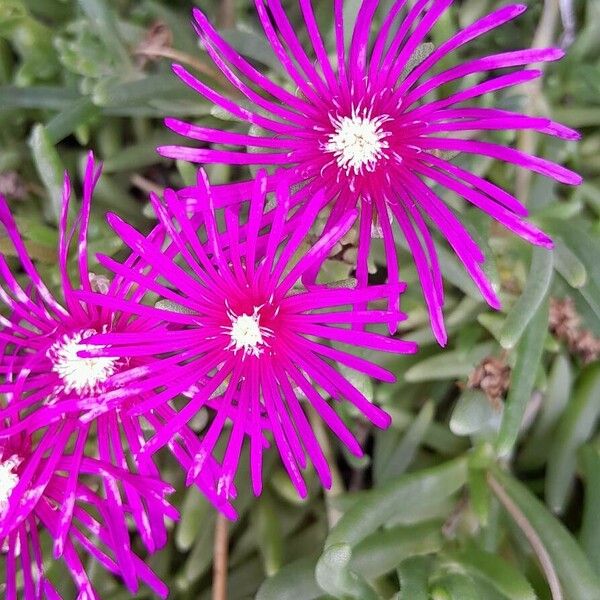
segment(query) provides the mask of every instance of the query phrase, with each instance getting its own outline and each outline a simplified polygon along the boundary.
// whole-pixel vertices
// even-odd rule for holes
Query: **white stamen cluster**
[[[111,357],[80,357],[79,352],[97,350],[98,346],[82,343],[86,339],[98,333],[95,329],[87,329],[70,334],[66,334],[51,346],[47,352],[47,356],[53,363],[52,370],[58,374],[62,381],[64,394],[74,392],[80,395],[85,394],[94,395],[102,391],[102,386],[118,369],[121,362],[119,358]]]
[[[22,459],[16,455],[13,455],[4,461],[0,461],[0,516],[8,509],[8,502],[13,490],[19,482],[19,476],[13,471],[21,464]]]
[[[265,339],[273,336],[273,330],[260,326],[260,311],[262,305],[254,308],[252,314],[244,313],[238,316],[232,310],[228,308],[227,315],[231,322],[231,326],[224,327],[225,331],[230,337],[230,342],[226,348],[233,350],[234,354],[243,349],[243,357],[245,358],[249,355],[259,357],[268,345]]]
[[[388,115],[372,117],[371,112],[366,109],[361,110],[353,109],[351,116],[329,116],[335,132],[328,134],[328,140],[323,146],[324,150],[333,154],[339,167],[345,170],[347,175],[362,175],[364,171],[373,172],[378,162],[383,158],[388,158],[386,151],[390,148],[387,139],[392,134],[383,128],[383,124],[391,120]]]

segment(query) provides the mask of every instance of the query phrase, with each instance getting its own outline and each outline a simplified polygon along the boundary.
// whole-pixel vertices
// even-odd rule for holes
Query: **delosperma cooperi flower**
[[[358,355],[357,349],[409,354],[416,351],[416,344],[362,329],[367,325],[396,323],[402,316],[395,310],[368,309],[368,303],[390,297],[389,286],[381,285],[358,289],[315,288],[297,289],[302,275],[324,257],[353,224],[357,211],[349,211],[308,250],[299,251],[326,199],[321,193],[311,200],[290,227],[288,182],[279,185],[268,233],[261,232],[266,199],[266,174],[257,175],[247,221],[242,224],[239,204],[224,210],[225,231],[220,231],[208,181],[199,173],[202,225],[196,226],[198,214],[191,221],[175,192],[167,190],[163,201],[154,195],[151,200],[160,223],[179,251],[178,256],[167,256],[158,245],[115,216],[109,215],[109,222],[121,239],[152,268],[137,268],[100,255],[99,262],[119,276],[138,283],[171,304],[171,309],[146,306],[123,299],[81,291],[80,298],[116,310],[156,319],[169,325],[154,335],[146,333],[102,333],[90,339],[99,349],[87,351],[85,355],[106,357],[144,356],[145,364],[112,377],[120,392],[144,395],[148,399],[130,409],[134,413],[155,410],[182,393],[190,396],[180,409],[140,450],[148,456],[170,441],[201,408],[208,407],[213,417],[204,432],[189,472],[190,482],[200,474],[221,436],[226,439],[219,489],[228,497],[237,469],[245,437],[249,439],[251,478],[256,495],[262,490],[262,455],[271,435],[289,475],[301,497],[307,493],[302,471],[307,465],[307,454],[325,487],[331,484],[330,469],[307,416],[309,406],[354,454],[363,453],[354,435],[326,399],[346,400],[378,427],[388,427],[391,418],[344,378],[330,360],[383,381],[394,381],[392,373]],[[402,291],[403,284],[394,282],[396,295]]]
[[[268,42],[296,92],[276,83],[243,58],[222,38],[201,11],[194,10],[196,30],[209,56],[242,97],[231,98],[203,83],[178,64],[173,70],[188,86],[253,128],[251,135],[205,127],[168,118],[165,124],[177,133],[202,142],[222,144],[243,149],[188,148],[176,145],[157,148],[161,155],[193,162],[276,166],[290,171],[293,184],[302,184],[309,197],[322,188],[331,208],[325,233],[351,210],[360,210],[356,275],[360,287],[367,285],[369,251],[374,230],[383,238],[389,281],[399,280],[395,228],[404,236],[412,254],[436,338],[443,345],[447,339],[443,317],[444,295],[442,275],[430,228],[438,230],[458,256],[488,303],[496,309],[501,305],[481,266],[486,258],[460,220],[428,183],[437,185],[473,205],[522,238],[534,244],[551,247],[551,239],[525,220],[527,209],[515,196],[455,163],[447,155],[474,154],[497,159],[574,186],[582,179],[570,170],[549,161],[492,142],[470,139],[473,132],[491,130],[530,130],[571,141],[579,138],[577,132],[543,117],[532,117],[490,107],[465,106],[465,102],[540,78],[542,71],[531,67],[502,73],[498,70],[558,60],[564,53],[556,48],[515,50],[474,59],[434,72],[454,51],[522,14],[526,7],[520,4],[505,6],[477,21],[428,53],[423,50],[427,36],[453,0],[419,0],[404,11],[406,0],[394,1],[374,38],[370,39],[379,0],[362,0],[347,50],[345,44],[344,1],[332,1],[335,29],[334,49],[328,48],[318,28],[310,0],[298,0],[311,47],[307,53],[279,0],[255,0],[256,10]],[[446,93],[447,84],[492,73],[486,80],[465,83],[463,90]],[[316,264],[305,276],[308,282],[314,281],[319,268]],[[182,190],[181,196],[194,195],[194,190]]]
[[[131,593],[136,593],[141,579],[159,596],[167,598],[168,589],[144,562],[130,548],[128,531],[123,531],[120,521],[125,513],[129,517],[136,507],[118,505],[108,493],[102,494],[97,488],[124,486],[132,496],[154,503],[154,518],[175,517],[177,512],[164,500],[165,494],[173,492],[172,488],[155,478],[140,476],[93,458],[82,456],[80,450],[85,441],[83,431],[78,434],[73,450],[68,448],[72,430],[67,420],[46,427],[35,437],[23,432],[0,437],[0,552],[3,556],[5,580],[0,587],[6,600],[15,600],[19,597],[29,600],[58,599],[63,598],[45,572],[53,557],[44,550],[47,536],[60,548],[60,555],[71,576],[80,599],[95,600],[99,598],[86,571],[87,557],[81,557],[82,551],[112,573],[122,577]],[[4,421],[0,430],[3,434],[8,421]],[[22,595],[17,593],[22,585]],[[16,423],[8,420],[9,426]]]
[[[166,325],[80,301],[74,294],[78,290],[99,289],[98,280],[89,271],[87,259],[87,233],[94,187],[100,174],[90,154],[86,167],[81,208],[70,230],[68,220],[71,193],[69,179],[65,178],[62,212],[59,225],[58,264],[63,302],[59,301],[44,284],[28,254],[5,200],[0,197],[0,221],[12,244],[28,286],[24,288],[11,270],[5,257],[0,254],[0,299],[8,311],[7,317],[0,316],[0,376],[0,390],[9,400],[6,406],[0,406],[0,421],[18,419],[0,429],[0,444],[4,438],[23,432],[31,434],[48,424],[65,420],[64,426],[78,442],[74,451],[74,464],[91,452],[105,462],[147,477],[160,479],[160,473],[152,458],[137,453],[145,440],[147,428],[161,428],[163,422],[171,418],[173,410],[166,404],[150,414],[130,416],[127,409],[142,399],[130,395],[122,402],[111,401],[109,380],[123,371],[143,362],[136,357],[110,358],[84,358],[80,353],[90,346],[86,341],[96,333],[116,331],[140,334],[159,335]],[[167,538],[162,505],[143,495],[134,487],[106,481],[106,490],[114,520],[111,530],[125,539],[127,527],[123,505],[128,504],[135,525],[147,549],[152,552],[164,545]],[[236,513],[232,506],[217,494],[215,464],[210,461],[194,483],[228,517],[233,518]],[[185,471],[189,469],[198,442],[196,434],[190,428],[182,427],[179,438],[171,441],[170,450]],[[104,295],[119,299],[127,297],[134,304],[145,292],[118,277],[111,282],[102,282]],[[74,284],[69,275],[68,255],[75,238],[77,246],[78,281]],[[139,257],[131,256],[126,262],[133,267],[139,263]],[[55,556],[62,553],[60,540],[55,540]],[[73,486],[78,474],[75,469],[71,474]],[[116,518],[117,510],[123,515],[120,521]]]

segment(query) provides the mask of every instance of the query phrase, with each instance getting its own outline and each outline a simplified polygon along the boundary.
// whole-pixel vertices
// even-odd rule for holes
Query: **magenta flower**
[[[122,531],[121,523],[122,513],[131,516],[135,508],[127,505],[117,506],[107,493],[102,498],[95,489],[102,480],[111,488],[121,484],[139,497],[161,507],[163,515],[173,517],[177,514],[164,499],[164,494],[174,491],[158,479],[134,475],[92,458],[82,456],[80,450],[85,441],[83,433],[78,434],[73,453],[67,449],[72,430],[65,421],[48,426],[36,440],[24,432],[0,439],[0,553],[4,555],[5,582],[0,587],[6,600],[17,600],[17,587],[22,585],[23,593],[18,596],[31,600],[60,600],[60,595],[45,574],[45,567],[53,558],[45,555],[43,540],[47,535],[60,544],[62,559],[69,571],[78,592],[78,598],[93,600],[98,598],[80,556],[81,549],[114,575],[121,576],[131,592],[136,593],[140,579],[160,596],[166,598],[168,589],[144,562],[130,549],[128,531]],[[85,475],[85,480],[72,474]]]
[[[222,39],[201,11],[194,11],[197,32],[211,59],[244,98],[243,102],[225,96],[198,80],[178,64],[173,70],[188,86],[254,128],[252,135],[202,127],[168,118],[167,127],[194,140],[249,148],[226,150],[169,146],[157,149],[163,156],[201,163],[257,164],[278,166],[291,172],[293,183],[307,185],[302,189],[309,197],[322,188],[331,207],[326,233],[346,214],[358,207],[360,215],[357,267],[358,285],[367,285],[367,262],[373,231],[379,229],[384,241],[389,281],[398,281],[398,262],[392,227],[399,227],[413,255],[436,338],[443,345],[447,338],[443,319],[444,289],[430,227],[436,228],[446,238],[492,308],[501,305],[480,266],[486,258],[455,214],[427,184],[437,184],[482,210],[510,230],[531,243],[551,247],[551,239],[523,219],[528,210],[508,192],[442,157],[446,152],[488,156],[575,186],[582,179],[574,172],[548,161],[495,143],[465,139],[465,133],[482,130],[530,129],[567,140],[579,139],[577,132],[545,118],[536,118],[488,107],[464,107],[464,102],[537,79],[543,73],[536,69],[521,69],[497,75],[435,100],[430,97],[448,84],[472,75],[560,59],[564,52],[555,48],[512,51],[470,60],[436,74],[432,71],[452,52],[523,13],[525,5],[508,5],[468,26],[427,55],[422,46],[429,32],[453,0],[418,0],[396,27],[396,22],[407,1],[395,0],[373,41],[369,38],[378,0],[363,0],[347,51],[344,43],[343,0],[333,0],[336,60],[332,61],[316,23],[310,0],[299,0],[311,47],[305,51],[279,0],[255,0],[257,12],[269,44],[297,92],[293,93],[263,75]],[[319,268],[316,264],[305,276],[308,282],[314,281]],[[194,190],[183,190],[183,196],[194,195]]]
[[[63,426],[76,441],[73,459],[75,465],[91,450],[102,461],[149,478],[160,478],[159,470],[150,457],[138,454],[147,434],[147,426],[158,428],[173,415],[173,410],[166,404],[153,412],[130,416],[127,409],[143,399],[132,395],[116,403],[109,395],[111,378],[128,369],[144,363],[137,357],[109,358],[83,358],[80,353],[89,347],[87,340],[98,333],[117,331],[130,334],[158,336],[167,326],[129,313],[114,311],[83,302],[75,296],[76,290],[100,290],[108,297],[119,299],[127,297],[132,305],[144,295],[144,291],[119,277],[110,282],[90,274],[87,261],[87,233],[93,190],[100,174],[90,153],[85,172],[82,204],[71,230],[67,226],[70,203],[70,182],[66,176],[59,230],[58,264],[64,303],[60,303],[45,285],[28,255],[13,218],[4,199],[0,197],[0,221],[4,227],[19,259],[28,287],[24,289],[12,272],[4,256],[0,256],[0,298],[8,311],[8,317],[0,316],[0,373],[2,377],[0,389],[9,399],[8,405],[0,408],[0,423],[8,419],[13,423],[0,429],[0,440],[24,432],[30,434],[52,423],[64,422]],[[107,479],[105,489],[113,518],[112,533],[128,540],[125,505],[129,511],[146,548],[151,552],[165,545],[167,537],[163,506],[126,483],[120,486]],[[216,493],[216,463],[210,461],[195,482],[203,493],[231,519],[236,515],[233,507]],[[170,450],[187,473],[198,444],[197,436],[190,428],[182,427],[179,438],[171,441]],[[69,250],[75,242],[77,247],[78,280],[74,285],[69,275],[68,262]],[[54,541],[55,556],[59,557],[64,550],[62,537]],[[73,507],[72,503],[64,507],[65,523],[70,522]],[[140,257],[132,256],[125,262],[133,268],[140,265]],[[75,468],[70,475],[69,486],[75,486],[79,474]],[[117,563],[122,565],[129,547],[123,542],[124,556]]]
[[[132,415],[157,409],[186,391],[192,397],[142,448],[142,455],[150,455],[170,440],[203,407],[211,408],[214,416],[203,436],[189,472],[189,481],[198,477],[229,422],[231,427],[222,461],[219,489],[229,496],[245,438],[249,438],[251,473],[255,494],[261,493],[262,455],[270,432],[289,476],[302,497],[307,491],[301,472],[307,465],[307,454],[325,487],[331,484],[330,470],[307,416],[313,410],[356,456],[363,454],[355,437],[326,399],[347,400],[375,425],[386,428],[391,418],[347,381],[329,360],[384,381],[394,381],[393,374],[358,355],[361,349],[413,354],[416,344],[348,327],[369,324],[388,324],[401,318],[396,311],[367,309],[368,303],[390,296],[388,285],[358,289],[313,288],[301,291],[296,286],[305,272],[320,261],[353,224],[357,213],[353,209],[306,251],[301,247],[326,199],[320,194],[308,203],[289,236],[289,185],[286,181],[277,189],[277,206],[266,215],[272,223],[267,235],[259,235],[264,217],[266,176],[258,174],[242,239],[238,204],[225,210],[226,231],[219,232],[212,195],[203,171],[199,176],[203,224],[196,228],[174,191],[166,191],[164,203],[154,195],[151,200],[160,223],[179,250],[179,256],[166,256],[162,247],[113,215],[108,220],[121,239],[152,268],[151,272],[99,255],[100,262],[119,276],[138,283],[172,304],[172,310],[141,305],[121,298],[82,292],[80,298],[112,309],[166,322],[167,328],[156,333],[104,333],[92,339],[102,347],[85,355],[102,357],[143,356],[147,363],[111,378],[121,386],[118,392],[144,395],[147,399],[131,408]],[[404,285],[396,282],[395,294],[401,293]],[[224,251],[222,241],[229,241]]]

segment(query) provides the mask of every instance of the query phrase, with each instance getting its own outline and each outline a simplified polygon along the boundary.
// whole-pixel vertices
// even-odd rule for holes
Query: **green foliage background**
[[[600,336],[600,1],[576,0],[561,3],[576,17],[575,31],[564,33],[557,0],[529,0],[530,9],[521,19],[465,48],[462,57],[528,46],[572,41],[566,59],[548,68],[543,86],[509,91],[481,102],[547,115],[583,131],[579,145],[499,132],[497,140],[531,150],[580,170],[586,181],[579,189],[567,189],[481,157],[453,159],[525,198],[534,219],[558,241],[555,251],[535,250],[491,224],[489,219],[447,197],[486,249],[488,273],[501,289],[504,312],[489,311],[449,250],[440,242],[439,250],[448,290],[447,317],[451,342],[446,350],[433,343],[414,271],[406,254],[401,256],[402,274],[411,287],[402,304],[410,316],[401,333],[423,345],[418,356],[385,358],[385,365],[398,374],[398,384],[383,386],[354,376],[353,382],[394,416],[389,431],[373,431],[348,408],[337,407],[369,450],[362,461],[351,457],[324,431],[318,432],[338,466],[332,491],[324,495],[312,472],[309,499],[299,502],[277,461],[267,464],[265,493],[259,500],[250,496],[247,471],[238,479],[240,520],[229,525],[228,598],[269,600],[327,598],[426,600],[600,600],[600,439],[596,425],[600,411],[600,363],[584,364],[580,351],[549,327],[549,299],[571,297],[582,320],[577,334],[593,341]],[[144,231],[153,225],[146,197],[148,190],[193,183],[193,168],[159,158],[153,148],[177,139],[162,126],[161,117],[172,115],[233,129],[240,125],[191,93],[170,72],[170,56],[204,70],[204,77],[220,88],[223,83],[198,45],[190,23],[190,0],[0,0],[0,190],[9,197],[30,251],[48,281],[57,285],[56,226],[64,168],[80,175],[87,148],[104,161],[104,174],[95,200],[91,250],[118,254],[122,248],[104,223],[103,212],[112,209]],[[211,597],[215,513],[195,490],[185,490],[178,470],[164,457],[164,476],[179,487],[173,501],[182,510],[182,522],[173,525],[168,547],[149,561],[180,600]],[[278,78],[277,66],[258,29],[250,0],[198,1],[234,45]],[[486,357],[495,357],[511,366],[511,385],[505,396],[493,403],[469,378]],[[434,44],[503,2],[492,0],[458,0],[433,31]],[[130,597],[116,580],[91,566],[100,594],[114,600]],[[351,243],[339,260],[329,262],[326,275],[337,280],[350,276]],[[216,184],[249,174],[220,166],[207,168]],[[331,0],[314,0],[323,32],[331,29]],[[356,14],[359,0],[346,0],[348,19]],[[293,20],[300,23],[297,1],[287,0]],[[193,424],[200,432],[207,416],[200,414]],[[10,253],[10,245],[0,236],[0,250]],[[65,599],[74,594],[64,582]],[[143,589],[136,598],[152,597]],[[51,566],[58,580],[60,566]],[[392,2],[382,0],[383,12]]]

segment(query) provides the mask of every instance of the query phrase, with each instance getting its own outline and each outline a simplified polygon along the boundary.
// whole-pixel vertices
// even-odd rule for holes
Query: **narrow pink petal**
[[[495,308],[500,308],[500,302],[491,284],[483,272],[479,264],[485,261],[485,257],[481,251],[476,245],[464,227],[458,222],[444,205],[428,187],[415,177],[410,177],[409,185],[413,190],[418,191],[420,199],[427,199],[426,208],[432,220],[440,229],[479,288],[486,302]],[[408,210],[414,215],[415,209],[407,205]]]
[[[300,0],[300,5],[311,42],[317,58],[317,62],[320,67],[327,82],[329,88],[333,93],[340,88],[329,59],[329,57],[321,36],[312,6],[312,0]]]
[[[31,560],[29,548],[29,541],[25,526],[19,528],[19,541],[21,565],[21,572],[23,576],[24,590],[24,594],[26,598],[33,598],[37,595],[34,589],[34,577],[32,571],[34,567]]]
[[[406,64],[416,49],[423,41],[438,20],[452,3],[454,0],[436,0],[408,37],[407,41],[404,45],[393,63],[393,67],[387,80],[391,85],[399,78]],[[417,4],[413,10],[417,11]],[[410,18],[410,13],[408,19]]]
[[[241,106],[234,101],[216,92],[193,76],[185,69],[180,65],[174,64],[173,69],[174,73],[187,85],[211,102],[216,104],[233,115],[240,119],[259,126],[273,132],[285,135],[289,133],[296,128],[290,125],[286,125],[278,121],[264,117]]]
[[[441,346],[445,346],[447,342],[447,335],[444,323],[443,312],[443,306],[436,291],[434,280],[426,255],[416,234],[412,222],[401,205],[390,205],[390,206],[405,237],[414,259],[416,268],[423,291],[423,295],[428,308],[432,330],[438,342]],[[410,198],[406,200],[410,203]]]
[[[297,364],[301,366],[310,377],[333,397],[339,400],[348,399],[368,419],[379,428],[387,428],[391,422],[391,417],[383,410],[372,403],[332,367],[325,361],[309,354],[299,354],[290,349],[291,354]],[[335,389],[340,390],[337,394]]]
[[[210,40],[205,34],[202,29],[198,29],[200,40],[203,44],[204,48],[215,64],[232,85],[236,89],[254,105],[260,108],[261,112],[268,113],[289,124],[294,127],[300,124],[309,124],[305,114],[289,111],[287,105],[276,100],[274,102],[266,98],[258,93],[243,81],[229,66],[223,59],[218,50],[214,48]]]
[[[255,496],[259,496],[262,492],[262,465],[263,439],[261,427],[261,404],[264,404],[261,394],[261,380],[259,372],[259,364],[255,361],[251,361],[250,367],[247,371],[248,375],[246,384],[250,398],[249,413],[250,457],[250,475],[253,492]]]
[[[303,67],[307,68],[308,72],[303,75],[296,67],[295,63],[290,57],[281,43],[271,23],[271,20],[266,8],[264,0],[255,0],[255,6],[266,36],[275,54],[290,77],[309,101],[317,106],[323,106],[315,87],[319,85],[319,76],[311,66],[307,66],[308,59],[301,47],[298,56],[292,48],[293,57],[302,62]],[[292,28],[288,23],[286,28],[284,23],[281,18],[282,11],[279,6],[277,26],[282,27],[282,32],[286,36],[286,40],[296,48],[300,45]],[[269,1],[269,8],[273,10],[278,7]],[[291,28],[291,35],[288,34]]]
[[[369,302],[388,297],[389,291],[389,285],[373,285],[365,288],[347,289],[325,288],[318,288],[305,293],[301,293],[284,298],[281,303],[281,307],[292,312],[338,306],[353,305],[357,303]],[[405,284],[402,283],[397,286],[398,291],[401,292],[405,289]]]
[[[315,353],[329,358],[348,367],[384,382],[393,383],[396,381],[396,376],[391,372],[370,361],[339,349],[304,338],[302,342]]]
[[[416,226],[419,235],[424,244],[432,278],[433,287],[437,300],[442,307],[444,304],[444,290],[441,270],[434,241],[429,229],[422,216],[421,211],[417,208],[420,204],[422,200],[415,198],[414,202],[410,201],[404,203],[405,210]],[[409,190],[413,188],[409,187],[405,189],[405,192],[410,198],[411,194]],[[404,187],[399,181],[398,183],[401,189]],[[475,247],[477,252],[479,250]]]
[[[465,131],[504,130],[509,129],[518,130],[531,129],[542,133],[549,126],[550,122],[548,119],[540,118],[534,118],[523,116],[516,116],[514,117],[505,117],[482,119],[465,120],[432,124],[427,127],[427,135],[438,132]]]
[[[369,46],[369,37],[372,29],[373,19],[380,0],[363,0],[359,8],[350,45],[350,51],[349,62],[355,75],[354,80],[357,85],[363,85],[366,73],[367,57]]]
[[[378,71],[379,79],[379,84],[383,87],[384,85],[391,84],[395,78],[391,76],[392,70],[398,59],[398,53],[406,42],[405,41],[407,34],[410,34],[414,24],[419,20],[421,14],[430,2],[430,0],[417,0],[409,10],[406,16],[402,19],[387,48],[382,62]],[[402,64],[402,69],[407,64],[407,57]],[[382,40],[382,42],[387,42],[387,40]]]
[[[173,159],[202,164],[207,163],[217,163],[243,165],[250,165],[259,164],[263,165],[276,164],[289,164],[290,160],[287,153],[270,154],[261,152],[242,152],[215,150],[208,148],[189,148],[181,146],[170,145],[157,147],[157,152],[162,156]]]
[[[334,18],[335,41],[335,45],[337,57],[337,67],[339,80],[344,93],[347,93],[349,86],[347,71],[345,41],[344,14],[344,0],[334,0],[333,14]]]
[[[4,227],[16,251],[23,268],[39,296],[48,306],[52,310],[58,315],[64,318],[67,314],[65,310],[55,299],[52,294],[43,282],[29,256],[24,243],[20,235],[13,217],[4,196],[0,195],[0,221]]]
[[[460,118],[477,119],[498,119],[502,118],[529,119],[533,123],[538,120],[545,121],[545,125],[540,122],[539,132],[570,141],[576,141],[582,136],[576,131],[559,123],[554,122],[549,119],[535,119],[531,117],[510,111],[484,107],[470,107],[472,108],[452,109],[448,109],[436,112],[432,116],[432,121],[438,122],[443,120]]]
[[[288,359],[284,363],[284,367],[291,377],[300,388],[318,414],[332,431],[346,446],[350,452],[356,456],[361,457],[363,453],[360,445],[351,431],[337,414],[314,388],[297,367]]]
[[[564,52],[556,47],[547,49],[531,49],[502,53],[466,62],[435,75],[406,95],[403,101],[405,107],[410,106],[433,90],[445,84],[472,74],[496,69],[520,66],[541,62],[556,61],[564,56]]]
[[[407,113],[413,118],[422,120],[427,119],[428,115],[443,108],[507,88],[515,86],[529,82],[542,76],[542,71],[538,70],[529,69],[495,77],[439,100],[427,103]]]
[[[87,440],[89,429],[89,425],[82,425],[78,431],[72,455],[75,463],[74,467],[68,475],[65,491],[64,500],[61,506],[61,510],[58,529],[54,541],[54,546],[53,550],[54,558],[57,559],[62,556],[69,531],[71,527],[73,510],[75,503],[76,487],[78,480],[81,461]],[[76,424],[72,421],[72,425]]]
[[[533,156],[516,149],[504,147],[488,142],[447,138],[424,138],[419,141],[420,146],[425,149],[451,150],[487,156],[510,163],[546,176],[569,185],[579,185],[582,180],[581,176],[570,170],[545,159]]]
[[[300,66],[304,72],[306,77],[316,92],[317,101],[315,105],[324,104],[323,100],[330,92],[319,74],[308,57],[301,44],[294,28],[287,17],[286,13],[281,4],[281,0],[268,0],[269,8],[280,31],[283,39],[289,48],[294,59]],[[256,0],[257,8],[264,0]]]
[[[225,497],[229,497],[229,491],[236,475],[246,431],[249,427],[249,406],[250,402],[248,392],[245,386],[242,385],[239,395],[237,409],[233,414],[231,431],[225,452],[223,463],[223,475],[219,478],[218,489],[218,493],[224,493]]]
[[[262,216],[264,211],[266,199],[266,172],[259,172],[256,177],[249,209],[247,235],[245,251],[245,262],[248,278],[253,280],[256,264],[256,255],[257,245]]]
[[[272,429],[274,438],[283,464],[290,478],[300,497],[305,498],[307,495],[307,488],[296,461],[296,455],[288,443],[287,438],[297,439],[295,429],[291,431],[283,425],[281,421],[282,412],[287,412],[281,406],[277,406],[275,399],[279,392],[276,388],[274,374],[266,370],[269,366],[261,362],[262,378],[262,391],[264,402]]]
[[[153,454],[159,449],[168,443],[171,438],[176,435],[183,426],[187,424],[202,407],[208,399],[224,380],[229,375],[231,366],[226,364],[222,366],[218,373],[203,387],[199,391],[177,414],[173,419],[166,424],[149,439],[142,448],[142,452],[147,455]],[[204,373],[199,373],[200,377]]]
[[[288,407],[295,424],[298,428],[298,432],[306,450],[313,464],[321,482],[326,489],[330,488],[332,484],[332,478],[330,469],[327,463],[327,460],[301,405],[291,384],[288,378],[288,374],[281,364],[274,362],[273,364],[277,378],[283,392]]]
[[[19,529],[14,529],[8,534],[7,545],[8,549],[6,561],[6,579],[5,596],[6,600],[17,600],[16,591],[17,588],[16,583],[16,558],[18,547],[18,541]]]
[[[532,243],[546,247],[552,247],[552,240],[544,233],[532,225],[522,220],[516,215],[501,206],[496,205],[493,201],[484,196],[475,190],[450,177],[439,171],[420,165],[422,166],[415,166],[415,169],[456,193],[484,211],[521,237]]]
[[[521,4],[516,4],[503,7],[498,10],[487,15],[462,30],[440,46],[426,59],[411,72],[404,81],[401,82],[398,88],[398,94],[402,95],[418,80],[437,63],[450,53],[469,42],[494,29],[517,17],[526,10],[526,6]]]
[[[292,287],[301,277],[303,272],[316,262],[321,261],[327,256],[335,244],[349,231],[356,219],[358,212],[357,210],[347,212],[342,220],[329,230],[326,234],[322,234],[320,238],[296,264],[290,271],[286,277],[282,280],[277,289],[278,293],[283,295],[289,291]]]
[[[399,295],[395,286],[396,282],[400,280],[398,260],[395,243],[388,212],[388,200],[377,195],[375,199],[379,224],[382,230],[388,274],[387,275],[387,281],[392,284],[390,287],[390,297],[388,303],[390,310],[398,311],[400,302]],[[398,323],[397,321],[394,323],[390,322],[388,329],[391,334],[395,333]]]
[[[377,334],[333,327],[329,327],[313,324],[306,324],[303,328],[303,333],[354,345],[359,344],[363,347],[385,352],[407,354],[415,353],[418,349],[415,343],[403,340],[387,337]]]
[[[161,319],[169,322],[187,325],[191,324],[195,321],[193,316],[167,310],[164,310],[138,304],[129,303],[125,300],[122,300],[102,294],[85,292],[75,292],[75,295],[83,301],[100,306],[106,307],[116,311],[122,310],[126,311],[156,320]]]
[[[455,177],[464,181],[489,196],[490,201],[499,203],[511,211],[520,216],[528,216],[528,209],[516,198],[494,184],[465,170],[450,162],[437,157],[432,154],[428,153],[424,155],[420,155],[421,164],[427,163],[439,168],[443,169]]]
[[[83,195],[79,219],[78,256],[79,276],[82,289],[89,291],[91,290],[87,254],[87,239],[93,192],[101,173],[102,166],[95,170],[94,156],[92,152],[88,152],[86,166],[84,176]]]
[[[265,376],[265,385],[268,387],[274,404],[277,419],[281,423],[282,433],[292,452],[293,458],[295,462],[301,469],[305,469],[307,465],[306,457],[299,434],[300,427],[292,418],[286,405],[285,406],[284,392],[276,376],[273,361],[263,361],[266,371]],[[266,378],[269,378],[267,383]]]
[[[233,49],[218,33],[203,13],[199,9],[193,8],[193,14],[197,25],[207,37],[212,45],[236,68],[251,81],[285,104],[297,110],[302,114],[307,114],[312,108],[311,104],[292,94],[266,77]]]
[[[164,123],[168,128],[180,135],[193,139],[205,142],[221,144],[282,149],[286,148],[289,149],[295,147],[295,140],[291,138],[258,136],[243,134],[211,128],[203,127],[172,118],[167,118]]]
[[[381,59],[385,51],[391,29],[397,16],[406,3],[406,0],[395,0],[380,28],[376,38],[370,58],[369,77],[374,79],[381,65]]]
[[[115,553],[125,585],[131,590],[137,590],[138,585],[132,558],[130,541],[121,491],[116,480],[105,476],[103,481],[106,498],[106,515],[107,525],[112,537],[112,547]],[[112,464],[112,455],[110,447],[110,438],[107,428],[107,420],[98,418],[97,422],[98,440],[98,454],[101,461]]]

